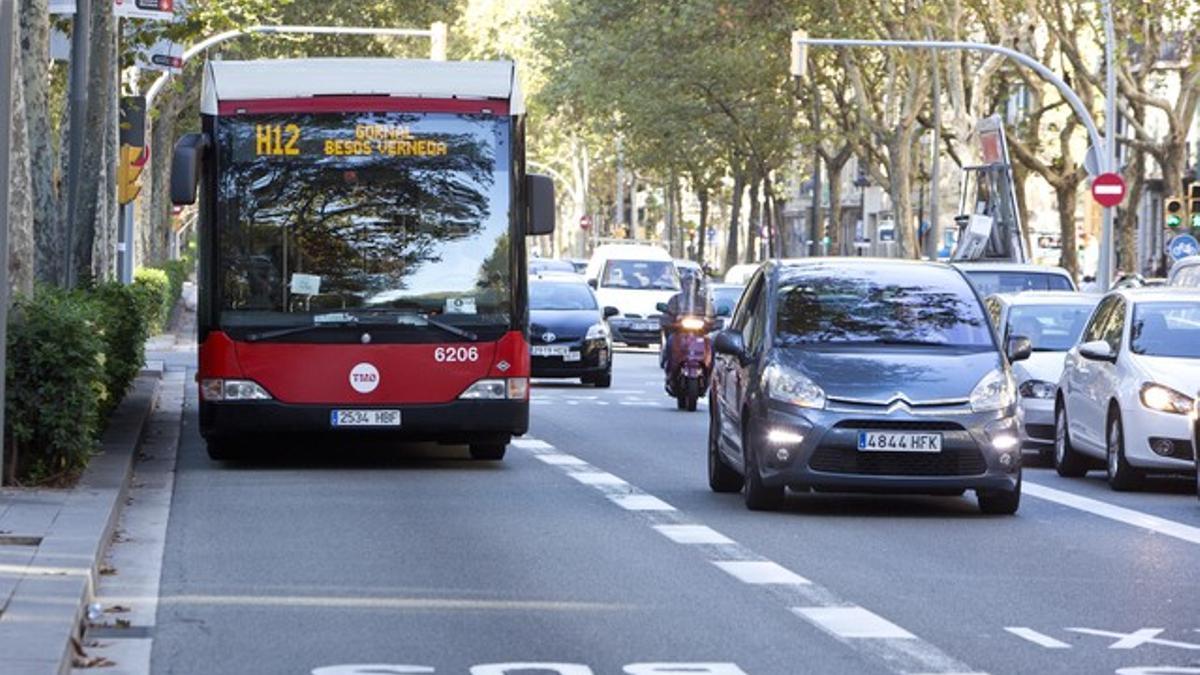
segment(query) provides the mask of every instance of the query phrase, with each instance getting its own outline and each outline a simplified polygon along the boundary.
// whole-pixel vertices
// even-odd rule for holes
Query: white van
[[[679,277],[672,257],[665,249],[651,245],[619,244],[605,244],[596,248],[589,262],[585,275],[595,292],[601,307],[615,307],[619,313],[608,321],[613,340],[630,345],[648,346],[660,343],[659,312],[656,307],[658,303],[666,302],[679,290]]]

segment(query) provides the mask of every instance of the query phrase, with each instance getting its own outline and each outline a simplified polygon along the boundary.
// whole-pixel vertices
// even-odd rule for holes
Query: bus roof
[[[217,115],[222,101],[253,101],[312,98],[322,96],[387,96],[399,98],[502,100],[508,103],[508,112],[515,115],[524,113],[524,103],[517,79],[515,64],[510,61],[442,61],[381,58],[306,58],[242,61],[211,61],[206,62],[201,113]]]

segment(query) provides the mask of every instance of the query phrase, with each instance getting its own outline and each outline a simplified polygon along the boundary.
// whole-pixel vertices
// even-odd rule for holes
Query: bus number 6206
[[[474,362],[479,360],[479,352],[477,347],[437,347],[434,352],[435,361],[440,362]]]

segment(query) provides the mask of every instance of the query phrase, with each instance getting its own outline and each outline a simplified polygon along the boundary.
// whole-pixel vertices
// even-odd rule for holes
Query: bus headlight
[[[479,380],[471,385],[459,396],[459,400],[523,400],[527,398],[529,382],[528,378],[496,378]]]
[[[223,379],[215,378],[202,380],[200,384],[200,393],[203,400],[210,401],[235,401],[258,400],[269,400],[273,398],[262,386],[252,380],[236,379]]]

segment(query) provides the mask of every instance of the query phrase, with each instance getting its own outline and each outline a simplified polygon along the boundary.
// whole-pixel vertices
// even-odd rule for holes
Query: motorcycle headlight
[[[1173,414],[1188,414],[1192,412],[1193,406],[1193,399],[1188,396],[1168,387],[1154,383],[1147,382],[1142,385],[1140,392],[1140,398],[1143,405],[1150,409]]]
[[[705,326],[705,322],[703,319],[695,317],[685,317],[680,322],[681,327],[686,330],[695,331],[702,330]]]
[[[970,398],[970,404],[973,412],[986,412],[1000,410],[1010,407],[1015,403],[1015,387],[1011,374],[1003,369],[997,369],[990,372],[979,381],[971,393]]]
[[[1057,392],[1057,384],[1039,380],[1027,380],[1020,385],[1018,390],[1021,396],[1025,398],[1038,399],[1053,399]]]
[[[814,382],[803,374],[774,363],[768,365],[764,373],[769,396],[775,400],[805,408],[824,409],[826,402],[825,392]]]
[[[605,323],[601,322],[594,325],[590,326],[586,334],[585,340],[593,340],[604,339],[609,336],[609,328]]]

